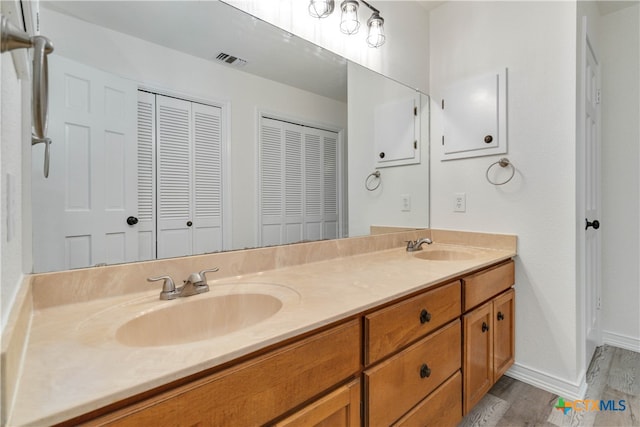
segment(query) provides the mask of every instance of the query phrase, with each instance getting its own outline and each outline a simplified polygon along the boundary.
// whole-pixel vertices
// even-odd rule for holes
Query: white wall
[[[380,12],[385,21],[386,43],[379,48],[369,48],[366,44],[366,21],[372,12],[362,5],[359,10],[360,29],[357,34],[349,36],[342,34],[339,29],[340,15],[340,0],[335,1],[335,9],[331,16],[323,19],[315,19],[308,14],[308,1],[294,0],[225,0],[223,1],[344,57],[429,94],[428,79],[430,55],[428,41],[429,34],[428,13],[414,1],[377,1],[372,3]]]
[[[501,156],[483,157],[442,162],[441,146],[432,143],[431,186],[431,227],[438,228],[518,234],[518,253],[516,271],[516,369],[531,382],[553,382],[555,390],[564,390],[564,397],[575,395],[583,366],[578,366],[576,287],[576,47],[576,4],[571,2],[449,2],[431,11],[430,34],[430,93],[433,97],[432,126],[432,141],[440,140],[442,133],[441,110],[437,108],[443,89],[456,81],[508,66],[508,157],[518,170],[512,182],[500,187],[489,184],[485,179],[486,168]],[[456,192],[466,192],[466,213],[453,213],[453,197]]]
[[[23,178],[23,152],[29,152],[29,129],[30,121],[25,125],[23,121],[23,109],[27,106],[30,93],[28,82],[24,86],[18,78],[10,53],[3,53],[0,57],[1,98],[0,127],[0,198],[1,202],[0,229],[0,325],[2,330],[6,324],[8,315],[24,271],[28,271],[29,256],[25,253],[31,246],[25,242],[25,234],[29,236],[29,222],[23,223],[23,217],[29,218],[28,206],[23,207],[23,184],[28,187]],[[2,1],[2,13],[9,3]]]
[[[353,63],[349,63],[348,75],[349,121],[348,151],[349,165],[349,235],[369,234],[371,225],[425,228],[429,227],[429,113],[428,96],[420,95],[423,105],[420,111],[421,135],[418,139],[420,143],[420,163],[407,165],[377,168],[374,139],[375,106],[385,102],[386,96],[393,96],[387,99],[405,99],[412,96],[416,96],[416,92],[409,88]],[[365,179],[376,169],[381,173],[380,180],[371,178],[370,183],[372,187],[379,183],[379,187],[373,191],[368,191],[365,187]],[[402,195],[410,196],[410,211],[403,211]]]
[[[261,78],[94,25],[42,8],[41,13],[42,32],[55,41],[56,55],[60,55],[152,87],[204,100],[230,103],[231,130],[230,135],[232,214],[232,249],[257,246],[257,115],[259,110],[309,122],[320,123],[347,130],[347,104]]]
[[[640,204],[640,131],[638,124],[640,113],[640,6],[635,5],[601,17],[599,54],[601,63],[602,83],[602,223],[602,319],[603,337],[606,342],[640,351]]]

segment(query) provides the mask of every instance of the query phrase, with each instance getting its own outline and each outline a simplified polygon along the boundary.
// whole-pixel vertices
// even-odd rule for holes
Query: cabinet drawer
[[[434,290],[429,291],[381,310],[365,316],[365,365],[369,365],[414,341],[461,315],[461,288],[460,281],[455,281]]]
[[[427,427],[432,426],[437,427],[456,426],[462,418],[462,374],[458,371],[436,390],[397,422],[392,426],[397,427]]]
[[[365,390],[365,398],[368,405],[367,413],[368,425],[373,426],[388,426],[398,419],[435,389],[461,367],[461,325],[458,319],[443,328],[412,345],[405,350],[364,372]]]
[[[360,320],[356,319],[217,373],[172,390],[93,421],[89,425],[114,425],[135,426],[160,423],[164,425],[181,426],[199,425],[238,426],[262,425],[360,371],[360,349],[361,343]]]
[[[515,281],[514,262],[510,261],[487,270],[468,276],[463,279],[464,295],[464,310],[466,311],[476,306],[498,294],[512,286]]]

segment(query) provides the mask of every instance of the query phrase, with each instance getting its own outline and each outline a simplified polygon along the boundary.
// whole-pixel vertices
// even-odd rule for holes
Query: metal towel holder
[[[44,174],[46,179],[49,174],[49,164],[51,139],[46,136],[48,115],[48,66],[47,55],[54,51],[52,42],[48,38],[39,35],[31,36],[14,25],[5,17],[1,15],[1,33],[0,53],[23,48],[34,48],[33,62],[32,93],[33,98],[32,103],[33,126],[32,137],[32,146],[41,143],[45,143]]]
[[[493,185],[500,186],[498,185],[503,185],[511,181],[515,174],[516,170],[515,166],[510,162],[508,158],[504,157],[493,163],[488,167],[485,174],[487,181]],[[499,165],[500,167],[505,168],[509,166],[511,167],[511,173],[509,177],[505,180],[501,182],[496,182],[491,180],[489,176],[489,172],[495,165]]]

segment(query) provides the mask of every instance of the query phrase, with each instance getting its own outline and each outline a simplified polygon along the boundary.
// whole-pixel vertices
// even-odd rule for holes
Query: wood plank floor
[[[624,400],[625,410],[579,411],[570,410],[567,414],[555,408],[558,403],[559,396],[505,376],[500,379],[489,392],[461,422],[458,427],[525,426],[570,427],[584,427],[601,426],[605,427],[640,426],[640,353],[605,345],[597,349],[587,373],[587,382],[588,386],[585,399],[615,401],[617,409],[622,409],[619,402]]]

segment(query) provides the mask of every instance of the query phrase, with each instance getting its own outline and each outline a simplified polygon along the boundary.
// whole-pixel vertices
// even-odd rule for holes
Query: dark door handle
[[[483,322],[482,324],[482,328],[481,328],[483,333],[489,330],[489,327],[486,322]]]
[[[592,221],[592,222],[587,219],[585,219],[586,223],[585,229],[586,231],[589,227],[593,227],[595,230],[599,229],[600,225],[599,221],[597,220]]]
[[[133,216],[129,216],[126,221],[128,225],[134,225],[138,223],[139,222],[138,218],[137,218]]]
[[[186,225],[189,227],[191,227],[193,223],[191,222],[193,221],[187,221]]]

